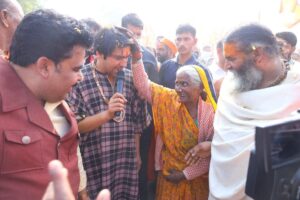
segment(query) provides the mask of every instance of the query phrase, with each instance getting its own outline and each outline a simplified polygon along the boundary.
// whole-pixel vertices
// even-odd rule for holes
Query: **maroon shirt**
[[[15,200],[22,199],[41,200],[50,180],[48,173],[48,164],[51,160],[56,159],[60,160],[69,172],[69,178],[74,195],[77,195],[79,183],[79,176],[77,156],[76,152],[78,143],[78,130],[75,118],[62,104],[58,106],[62,110],[71,126],[69,132],[62,138],[57,134],[48,115],[41,104],[24,84],[13,69],[8,62],[0,58],[0,154],[0,199],[11,199]]]

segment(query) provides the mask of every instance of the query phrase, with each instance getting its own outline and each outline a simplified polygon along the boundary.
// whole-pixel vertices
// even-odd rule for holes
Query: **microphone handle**
[[[121,111],[117,111],[116,113],[115,111],[115,117],[120,117],[121,113]]]
[[[122,93],[123,91],[123,79],[117,79],[117,91],[118,93]],[[121,111],[117,111],[116,113],[115,111],[115,116],[118,117],[121,115]]]

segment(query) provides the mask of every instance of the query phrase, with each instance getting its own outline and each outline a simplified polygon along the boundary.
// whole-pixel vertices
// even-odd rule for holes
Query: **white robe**
[[[245,188],[250,152],[255,146],[254,140],[255,126],[266,126],[272,124],[300,118],[300,114],[294,112],[300,108],[300,66],[294,67],[289,71],[285,80],[279,85],[272,87],[240,93],[233,96],[226,93],[226,79],[223,84],[220,97],[218,101],[218,108],[216,112],[214,124],[215,131],[211,149],[212,154],[209,174],[210,200],[220,199],[221,200],[243,200],[252,199],[245,194]]]

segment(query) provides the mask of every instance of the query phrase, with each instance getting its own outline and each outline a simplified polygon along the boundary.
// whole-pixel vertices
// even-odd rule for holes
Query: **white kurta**
[[[255,146],[254,140],[255,126],[265,126],[271,124],[287,121],[294,119],[299,119],[300,115],[294,112],[300,108],[300,66],[294,66],[288,73],[287,77],[280,85],[263,89],[248,91],[233,96],[226,93],[226,79],[221,89],[221,95],[218,101],[218,108],[216,112],[214,123],[215,131],[211,149],[212,153],[209,175],[210,196],[210,200],[220,199],[223,200],[243,200],[252,199],[245,194],[245,188],[250,152]]]

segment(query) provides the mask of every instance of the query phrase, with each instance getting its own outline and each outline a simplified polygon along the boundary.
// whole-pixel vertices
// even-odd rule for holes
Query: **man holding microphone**
[[[90,199],[95,199],[101,189],[106,188],[110,190],[112,199],[138,199],[138,171],[141,165],[139,153],[139,143],[140,133],[149,123],[150,118],[146,110],[146,105],[144,101],[139,98],[136,90],[133,85],[131,70],[126,69],[128,58],[131,54],[132,41],[119,28],[105,28],[97,34],[94,44],[94,48],[96,52],[95,61],[90,64],[85,66],[82,71],[84,79],[74,87],[68,98],[68,102],[75,113],[78,120],[78,124],[80,133],[80,146],[83,159],[83,164],[87,173],[87,188]],[[124,73],[124,78],[122,91],[118,91],[117,87],[117,83],[120,78],[120,73]],[[133,56],[132,59],[139,59]],[[120,111],[120,115],[116,114]]]

